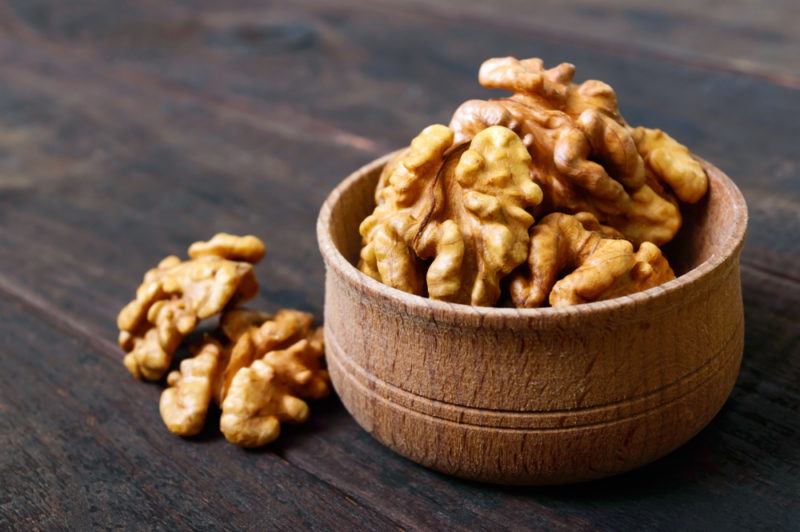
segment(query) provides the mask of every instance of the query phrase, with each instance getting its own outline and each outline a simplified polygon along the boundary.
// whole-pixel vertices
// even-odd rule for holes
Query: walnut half
[[[544,217],[532,230],[530,252],[526,265],[512,275],[510,287],[512,299],[517,307],[539,307],[547,300],[554,307],[597,301],[630,294],[656,286],[674,278],[674,273],[656,245],[648,242],[641,243],[637,250],[615,230],[601,225],[591,213],[570,214],[554,213]]]
[[[182,362],[179,371],[173,371],[168,378],[169,387],[161,394],[160,409],[162,418],[169,431],[182,436],[190,436],[202,431],[210,403],[214,401],[221,406],[220,428],[228,441],[245,448],[265,445],[279,436],[280,422],[302,422],[307,418],[309,410],[303,398],[319,398],[328,394],[330,389],[327,371],[323,367],[324,346],[321,329],[313,329],[311,314],[292,310],[281,310],[273,315],[241,308],[224,312],[216,337],[206,337],[201,344],[193,349],[195,356]]]
[[[384,169],[376,195],[376,209],[360,224],[363,246],[358,269],[389,286],[411,293],[451,302],[487,306],[495,305],[500,295],[500,280],[525,260],[528,248],[528,230],[534,219],[528,210],[542,201],[542,190],[530,179],[530,155],[515,133],[504,127],[490,127],[477,134],[469,143],[454,144],[454,133],[446,126],[434,125],[422,131],[412,142],[410,146]]]
[[[228,305],[247,300],[256,295],[259,287],[253,272],[253,265],[264,255],[264,244],[254,236],[239,237],[219,233],[208,242],[195,243],[189,248],[190,260],[183,261],[175,256],[169,256],[145,274],[142,285],[137,289],[136,298],[123,308],[118,315],[119,344],[126,353],[124,365],[135,377],[156,380],[161,378],[169,367],[174,353],[186,335],[191,332],[199,321],[219,313]]]
[[[453,115],[450,126],[456,133],[456,142],[466,142],[487,127],[498,125],[510,128],[518,134],[530,152],[533,178],[544,190],[544,200],[535,213],[538,217],[553,212],[590,212],[602,222],[616,228],[636,244],[646,241],[661,245],[670,241],[681,226],[681,217],[675,197],[687,203],[697,202],[705,193],[708,185],[706,173],[684,146],[660,131],[629,127],[619,112],[616,95],[610,85],[592,79],[580,84],[572,83],[575,67],[566,63],[547,70],[539,58],[521,60],[506,57],[486,60],[480,68],[479,81],[484,87],[508,90],[513,93],[510,97],[488,100],[470,100],[461,105]]]

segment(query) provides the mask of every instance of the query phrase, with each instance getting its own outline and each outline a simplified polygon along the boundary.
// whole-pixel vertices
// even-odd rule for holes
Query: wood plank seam
[[[104,338],[102,334],[95,334],[76,320],[53,305],[46,302],[34,294],[11,283],[4,277],[0,275],[0,292],[32,311],[37,316],[56,329],[79,341],[87,344],[94,351],[120,361],[120,351],[115,344]],[[356,495],[352,495],[306,468],[292,462],[275,452],[274,456],[291,468],[299,470],[341,496],[375,512],[399,530],[404,529],[398,522]],[[148,438],[145,433],[141,433],[154,450],[171,460],[176,460],[175,456],[168,454],[154,441]],[[190,463],[185,461],[186,470],[190,469]],[[190,444],[176,439],[180,444]]]
[[[120,360],[120,351],[116,343],[106,338],[104,334],[92,330],[66,312],[55,305],[46,301],[34,293],[9,280],[4,276],[0,274],[0,292],[13,299],[31,310],[50,324],[73,338],[90,345],[93,349],[102,354]]]
[[[641,45],[632,46],[630,42],[626,42],[589,36],[579,33],[559,30],[555,31],[544,25],[519,21],[513,17],[505,18],[502,21],[495,17],[489,19],[476,12],[467,12],[461,9],[456,16],[453,10],[438,10],[429,5],[414,4],[428,11],[432,16],[441,17],[445,16],[453,19],[485,24],[489,21],[497,27],[508,28],[517,31],[534,32],[538,38],[553,43],[567,42],[611,55],[638,58],[650,58],[664,62],[698,69],[762,80],[771,84],[800,91],[800,78],[794,76],[765,71],[757,68],[745,68],[741,63],[714,61],[696,54],[688,54],[684,56],[664,50],[645,47]],[[364,5],[377,11],[378,7],[372,3]]]
[[[169,83],[145,72],[122,68],[112,63],[100,72],[93,72],[106,81],[113,82],[125,80],[136,86],[160,95],[166,95],[212,108],[221,114],[234,114],[239,119],[255,127],[259,127],[273,133],[280,134],[284,131],[291,131],[298,137],[306,138],[309,130],[315,130],[319,133],[315,138],[319,141],[373,155],[387,151],[374,140],[320,121],[305,113],[300,108],[287,106],[293,121],[282,121],[276,125],[272,119],[259,119],[258,112],[234,99],[225,100],[201,93],[193,93],[174,83]],[[93,49],[62,43],[57,43],[25,31],[22,40],[51,54],[66,57],[75,62],[88,60],[103,64],[100,56]],[[287,138],[284,132],[283,138]]]
[[[752,260],[745,254],[743,254],[741,260],[741,265],[744,270],[752,270],[776,279],[786,281],[800,285],[800,276],[791,274],[791,270],[785,271],[777,271],[767,265],[761,264],[754,260]]]

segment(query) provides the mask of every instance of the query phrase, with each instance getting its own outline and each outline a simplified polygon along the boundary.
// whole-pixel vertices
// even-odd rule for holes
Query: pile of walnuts
[[[517,307],[562,306],[607,299],[637,292],[674,279],[674,273],[659,248],[671,240],[682,225],[680,203],[696,203],[707,193],[708,177],[687,148],[660,130],[629,126],[620,114],[612,87],[594,80],[573,84],[574,66],[565,63],[547,70],[540,59],[519,60],[509,57],[486,60],[480,68],[479,81],[484,87],[508,90],[512,95],[504,98],[466,101],[455,111],[449,126],[433,125],[426,128],[383,169],[375,194],[376,208],[360,225],[362,240],[359,269],[380,282],[406,292],[449,302],[485,306],[512,304]]]
[[[188,251],[189,259],[184,261],[175,256],[168,257],[146,273],[134,299],[118,314],[119,344],[125,352],[124,364],[134,377],[160,381],[170,368],[175,352],[201,320],[220,314],[219,329],[188,348],[193,356],[182,361],[179,369],[167,375],[168,388],[163,391],[160,402],[160,415],[170,432],[183,436],[195,435],[202,430],[212,400],[221,408],[220,428],[228,441],[243,447],[257,447],[272,441],[279,436],[281,422],[303,422],[308,418],[309,408],[303,399],[323,397],[329,393],[329,378],[323,362],[324,347],[321,329],[312,327],[313,317],[308,313],[284,309],[272,315],[240,307],[241,303],[255,296],[259,290],[252,267],[264,256],[264,244],[254,236],[241,237],[220,233],[207,242],[192,243]]]

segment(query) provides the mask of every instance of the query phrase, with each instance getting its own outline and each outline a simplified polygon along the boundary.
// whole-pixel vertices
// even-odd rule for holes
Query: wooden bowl
[[[363,428],[391,449],[425,466],[458,477],[504,484],[554,484],[582,481],[623,472],[655,460],[682,445],[706,425],[721,408],[736,381],[742,355],[744,329],[739,260],[747,223],[746,205],[740,191],[723,172],[703,161],[710,178],[710,193],[702,203],[686,210],[684,228],[666,251],[679,277],[668,283],[630,296],[564,308],[521,309],[472,307],[430,300],[390,288],[360,273],[355,266],[360,250],[359,223],[373,210],[376,179],[391,154],[356,171],[332,192],[320,211],[317,228],[319,244],[326,266],[325,327],[326,355],[333,384],[346,408]]]

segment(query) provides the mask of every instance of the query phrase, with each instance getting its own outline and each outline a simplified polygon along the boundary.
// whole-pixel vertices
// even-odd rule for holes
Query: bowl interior
[[[677,276],[683,275],[716,257],[730,255],[735,247],[741,244],[746,223],[746,208],[741,194],[728,177],[715,167],[701,160],[709,176],[709,192],[704,199],[694,205],[681,205],[683,225],[673,241],[663,248]],[[357,171],[337,189],[329,203],[331,209],[329,229],[333,245],[351,265],[357,266],[361,245],[361,238],[358,231],[361,221],[373,211],[375,205],[374,192],[381,170],[391,155],[374,162]]]
[[[359,225],[373,210],[375,205],[374,193],[383,164],[371,171],[366,172],[362,178],[353,182],[351,186],[343,190],[339,201],[334,204],[331,213],[331,234],[334,245],[350,264],[357,267],[361,245],[361,238],[359,232]]]

